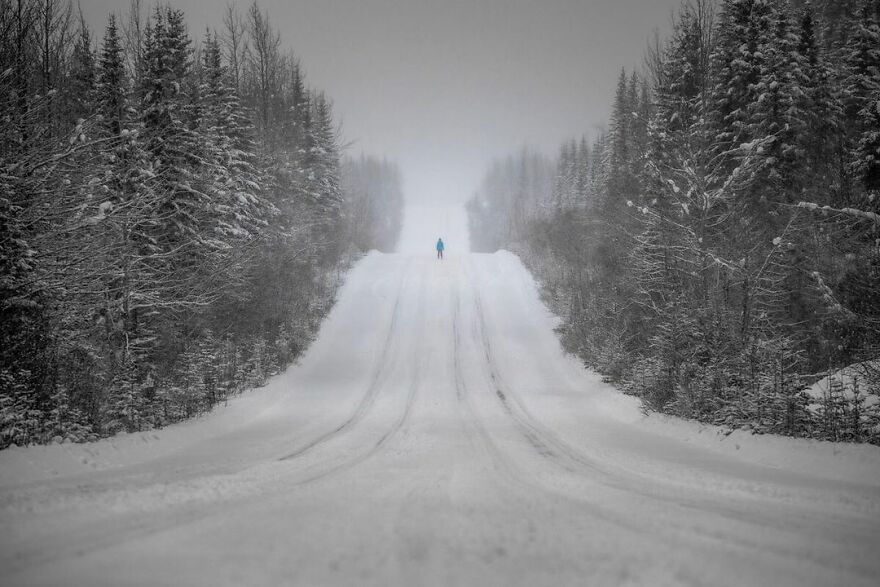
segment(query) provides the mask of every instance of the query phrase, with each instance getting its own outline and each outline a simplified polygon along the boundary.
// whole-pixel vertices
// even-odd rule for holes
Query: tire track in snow
[[[384,380],[388,374],[392,356],[390,352],[398,333],[400,308],[403,290],[412,260],[409,260],[403,269],[397,289],[396,297],[388,330],[384,339],[382,350],[369,384],[364,394],[352,414],[343,422],[335,428],[322,434],[306,444],[290,453],[277,459],[281,461],[287,461],[301,457],[316,447],[325,443],[354,427],[369,412],[373,405]]]
[[[294,485],[299,486],[311,483],[349,470],[364,462],[378,453],[397,435],[409,420],[418,395],[423,359],[423,353],[416,352],[417,359],[407,385],[407,394],[402,412],[392,423],[390,427],[376,440],[368,450],[330,468],[297,481]],[[421,279],[418,297],[417,316],[423,317],[425,308],[426,280]],[[370,402],[371,407],[375,402],[375,398],[383,387],[382,383],[387,383],[387,377],[381,379],[377,378]],[[390,329],[383,352],[383,358],[388,355],[393,341],[395,328]],[[419,333],[416,339],[420,345],[424,339],[424,319],[419,322]],[[331,434],[320,443],[314,445],[322,444],[352,427],[348,425],[345,429]],[[289,458],[295,458],[302,455],[304,451]],[[291,460],[288,458],[280,460]]]
[[[711,515],[735,524],[747,524],[756,529],[771,529],[778,532],[789,532],[802,535],[810,528],[816,529],[814,513],[797,510],[797,517],[781,514],[771,517],[750,507],[747,499],[730,497],[725,503],[716,496],[686,497],[673,487],[663,488],[652,486],[653,478],[602,466],[594,459],[579,451],[561,439],[533,416],[521,400],[504,381],[497,364],[495,351],[489,338],[482,298],[478,285],[474,282],[474,301],[477,314],[477,327],[493,396],[527,442],[542,459],[568,473],[586,477],[608,488],[659,503],[661,510],[670,506],[703,515]],[[690,533],[705,541],[750,552],[760,551],[787,560],[807,559],[814,564],[856,574],[867,572],[868,566],[863,571],[856,562],[843,563],[830,553],[805,553],[786,543],[758,545],[745,534],[738,531],[712,531],[682,524],[680,528],[656,527],[657,535],[677,535],[688,541]],[[579,502],[606,520],[627,528],[649,530],[643,526],[633,526],[628,520],[605,509],[597,509],[591,501],[570,496],[562,496]],[[545,491],[553,490],[537,483],[529,483]],[[784,502],[772,504],[777,507],[785,507]],[[492,443],[487,431],[484,437]],[[501,457],[501,452],[496,448],[496,453]]]
[[[463,370],[462,351],[464,346],[459,325],[461,319],[461,287],[457,287],[455,292],[453,314],[453,352],[454,382],[458,401],[464,408],[462,419],[465,431],[475,448],[481,447],[487,454],[495,469],[509,484],[523,492],[526,495],[511,495],[527,506],[539,495],[550,496],[558,503],[575,503],[581,508],[589,511],[590,515],[612,525],[637,534],[644,534],[646,530],[645,524],[636,524],[625,517],[614,513],[593,502],[550,490],[525,471],[510,458],[493,438],[485,423],[478,413],[472,401],[472,392],[465,380]],[[472,286],[472,296],[475,310],[481,312],[478,300],[479,295],[473,281],[468,279]],[[527,436],[528,444],[541,454],[541,450],[536,447],[542,443],[533,433]],[[478,334],[483,338],[484,332],[478,321],[476,325]],[[517,425],[517,431],[523,436],[523,429]],[[508,412],[508,416],[512,418],[512,412]],[[493,382],[498,380],[492,376]],[[530,509],[524,506],[524,511]]]
[[[470,391],[464,378],[462,355],[463,342],[459,325],[461,319],[461,286],[454,287],[452,328],[453,340],[453,375],[457,401],[464,409],[462,420],[466,433],[475,447],[478,442],[487,452],[496,469],[503,470],[504,476],[510,481],[514,481],[517,485],[534,489],[530,484],[522,482],[525,477],[519,474],[515,465],[503,453],[492,439],[491,435],[473,405]]]
[[[603,466],[594,459],[581,452],[564,441],[535,418],[505,382],[497,363],[495,350],[489,337],[482,297],[479,288],[474,286],[474,301],[477,317],[477,328],[488,377],[492,386],[491,392],[502,409],[531,447],[541,458],[568,473],[583,475],[610,488],[652,499],[665,499],[675,505],[684,505],[683,500],[673,492],[648,491],[636,489],[639,484],[649,484],[653,479]],[[714,505],[713,501],[698,502],[702,505]]]
[[[368,451],[329,469],[292,483],[273,477],[267,486],[264,482],[243,485],[243,492],[235,491],[228,495],[218,494],[194,507],[194,503],[183,494],[180,499],[171,499],[155,512],[132,511],[124,517],[114,517],[115,530],[108,536],[104,525],[99,523],[82,529],[74,541],[66,541],[53,548],[44,546],[37,554],[9,553],[9,557],[3,557],[5,574],[15,574],[31,567],[69,558],[81,557],[110,548],[117,544],[141,539],[185,525],[196,523],[222,514],[237,503],[244,504],[255,495],[262,495],[264,499],[271,499],[289,493],[290,487],[304,485],[342,472],[356,466],[377,453],[394,437],[410,418],[417,393],[420,366],[418,362],[409,382],[409,388],[403,412]],[[292,460],[350,430],[369,412],[390,370],[389,365],[393,360],[392,342],[399,339],[401,306],[406,278],[410,273],[411,259],[404,267],[398,287],[390,326],[384,340],[384,346],[367,392],[359,403],[355,411],[342,425],[312,441],[297,452],[275,461]],[[425,284],[422,280],[418,304],[419,316],[424,315],[425,299]],[[201,479],[197,481],[210,483],[212,479]],[[163,491],[162,486],[157,486],[155,491]]]
[[[514,422],[520,433],[541,457],[550,460],[565,470],[572,473],[585,469],[592,473],[597,473],[609,477],[611,473],[570,447],[536,422],[509,389],[503,380],[498,368],[494,350],[488,335],[482,299],[479,290],[475,288],[474,299],[476,309],[478,330],[489,378],[492,385],[492,392],[505,413]]]
[[[663,498],[664,494],[657,491],[637,490],[634,485],[650,483],[653,479],[606,466],[567,443],[533,416],[519,397],[504,380],[499,368],[495,350],[489,335],[483,301],[479,286],[469,274],[470,280],[474,283],[473,294],[476,313],[476,324],[482,352],[492,388],[492,393],[505,414],[513,421],[520,433],[539,456],[568,473],[589,475],[591,479],[611,488],[654,499]],[[681,504],[676,493],[669,492],[664,495],[674,503]]]

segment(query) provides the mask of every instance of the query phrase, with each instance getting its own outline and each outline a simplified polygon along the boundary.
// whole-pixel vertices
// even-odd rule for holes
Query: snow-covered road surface
[[[668,418],[642,416],[636,401],[615,392],[561,351],[553,329],[554,319],[541,304],[532,279],[513,254],[448,254],[445,262],[426,254],[370,254],[354,268],[317,340],[299,365],[203,419],[160,431],[128,435],[86,446],[59,445],[0,452],[0,585],[877,585],[880,575],[880,453],[877,448],[733,435]]]

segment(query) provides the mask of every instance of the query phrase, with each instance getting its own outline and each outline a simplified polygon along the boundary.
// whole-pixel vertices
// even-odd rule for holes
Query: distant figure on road
[[[437,257],[439,259],[443,259],[443,252],[445,248],[442,238],[438,238],[437,245],[436,243]]]

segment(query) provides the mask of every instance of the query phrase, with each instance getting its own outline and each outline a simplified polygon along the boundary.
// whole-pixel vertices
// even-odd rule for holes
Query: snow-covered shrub
[[[873,361],[855,364],[826,375],[804,390],[808,400],[807,408],[814,421],[814,426],[818,434],[830,440],[846,440],[880,442],[880,363]]]

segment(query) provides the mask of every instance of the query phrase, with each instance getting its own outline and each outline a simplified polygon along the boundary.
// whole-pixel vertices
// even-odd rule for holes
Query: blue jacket
[[[443,243],[442,239],[438,239],[436,246],[436,249],[439,251],[443,251],[445,247],[444,243]]]

